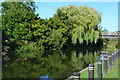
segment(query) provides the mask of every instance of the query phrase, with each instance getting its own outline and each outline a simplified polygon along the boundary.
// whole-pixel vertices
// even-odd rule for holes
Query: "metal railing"
[[[94,80],[94,65],[98,64],[97,65],[97,78],[100,80],[102,80],[103,75],[102,72],[104,68],[104,73],[103,71],[104,75],[108,74],[108,71],[112,68],[114,64],[117,60],[119,57],[120,59],[120,49],[113,52],[114,53],[104,56],[104,59],[103,60],[99,59],[96,63],[92,64],[89,65],[89,66],[82,70],[78,72],[74,72],[73,75],[72,75],[68,78],[65,80],[80,80],[81,75],[80,77],[80,75],[85,71],[88,70],[88,76],[89,80]],[[104,67],[102,70],[102,65],[104,65]],[[104,64],[101,62],[104,61]]]

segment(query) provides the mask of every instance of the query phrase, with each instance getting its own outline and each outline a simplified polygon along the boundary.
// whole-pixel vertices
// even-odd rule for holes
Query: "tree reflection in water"
[[[98,56],[97,52],[91,52],[87,51],[83,53],[84,52],[78,52],[78,53],[74,50],[69,53],[69,56],[65,54],[61,51],[56,52],[49,55],[43,58],[42,59],[38,57],[38,58],[27,61],[22,62],[20,61],[15,61],[11,63],[3,65],[3,78],[39,78],[41,76],[47,75],[51,78],[66,78],[70,76],[74,71],[78,71],[83,69],[84,68],[88,66],[88,64],[96,62],[98,58]]]

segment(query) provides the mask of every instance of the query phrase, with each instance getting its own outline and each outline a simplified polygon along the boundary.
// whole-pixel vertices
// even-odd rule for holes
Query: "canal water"
[[[100,49],[100,45],[94,46],[87,46],[89,47],[84,46],[83,48],[79,47],[69,48],[61,50],[53,51],[44,53],[45,55],[41,57],[38,57],[27,60],[23,60],[20,58],[16,58],[16,60],[13,56],[9,61],[9,59],[5,61],[3,59],[2,72],[2,77],[5,78],[37,78],[41,80],[43,79],[41,78],[49,78],[49,80],[63,80],[67,78],[73,74],[73,72],[77,72],[87,67],[88,67],[89,64],[94,63],[98,60],[100,56],[99,51],[102,50],[110,50],[109,53],[111,53],[115,50],[117,49],[116,46],[117,42],[115,41],[109,41],[106,46],[102,46]]]
[[[19,59],[17,59],[13,61],[8,61],[4,64],[3,62],[3,78],[49,78],[53,79],[64,78],[64,79],[70,76],[74,72],[79,71],[83,69],[89,65],[90,63],[94,63],[98,60],[99,56],[99,53],[96,51],[92,51],[86,50],[82,51],[78,49],[77,50],[73,49],[73,50],[64,51],[58,50],[60,51],[53,51],[49,53],[50,54],[44,57],[38,57],[34,59],[32,59],[28,61],[19,61]]]

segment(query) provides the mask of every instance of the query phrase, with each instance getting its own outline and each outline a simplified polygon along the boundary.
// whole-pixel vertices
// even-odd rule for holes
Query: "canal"
[[[89,65],[91,63],[95,63],[98,59],[100,54],[99,51],[104,49],[105,51],[106,46],[102,46],[102,48],[100,47],[94,46],[90,47],[91,46],[82,48],[81,47],[65,49],[61,50],[52,51],[48,53],[45,54],[49,54],[42,57],[39,57],[28,60],[21,60],[21,58],[18,58],[12,61],[12,60],[3,61],[3,70],[2,74],[3,78],[50,78],[56,80],[58,80],[60,78],[64,79],[68,77],[73,74],[73,72],[79,71],[83,69]],[[110,45],[112,44],[110,43],[109,43]],[[113,48],[113,43],[112,46]]]

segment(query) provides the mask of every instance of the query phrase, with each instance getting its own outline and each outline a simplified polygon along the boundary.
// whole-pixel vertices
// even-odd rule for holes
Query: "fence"
[[[99,59],[98,62],[97,62],[93,64],[88,64],[90,65],[86,68],[78,72],[74,72],[73,75],[72,75],[68,78],[65,80],[78,80],[82,79],[80,78],[82,73],[87,70],[88,70],[88,79],[90,80],[94,80],[94,65],[97,65],[97,73],[96,71],[97,75],[97,78],[100,80],[102,80],[103,73],[105,76],[111,68],[112,68],[114,64],[117,60],[119,57],[120,59],[120,49],[113,52],[114,53],[104,56],[104,59]],[[103,66],[104,64],[104,68]],[[104,69],[104,73],[103,71]]]

